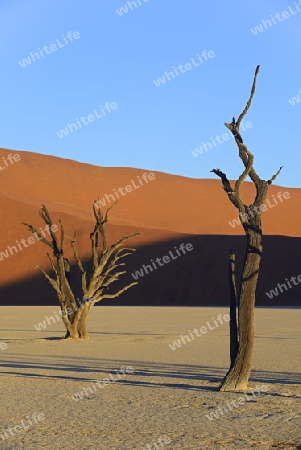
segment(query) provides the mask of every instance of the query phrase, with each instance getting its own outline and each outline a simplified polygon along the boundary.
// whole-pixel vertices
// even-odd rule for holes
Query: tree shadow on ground
[[[2,376],[9,375],[42,379],[64,380],[87,383],[93,382],[107,378],[109,374],[113,375],[122,367],[132,367],[134,372],[114,381],[116,383],[135,386],[157,388],[169,388],[176,389],[217,391],[219,384],[227,372],[226,368],[184,364],[178,364],[154,362],[131,360],[121,360],[85,358],[81,357],[79,366],[78,358],[58,355],[51,356],[52,362],[42,360],[45,355],[14,355],[11,359],[2,360],[1,366],[2,370]],[[276,384],[287,385],[295,385],[300,383],[300,374],[296,373],[253,370],[250,379],[250,384],[257,383],[272,385]],[[268,392],[272,389],[271,385],[266,395],[290,397],[276,392]]]

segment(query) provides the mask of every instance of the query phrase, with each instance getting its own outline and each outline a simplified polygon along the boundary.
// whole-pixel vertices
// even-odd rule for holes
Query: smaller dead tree
[[[53,230],[53,223],[45,204],[38,213],[49,228],[51,240],[47,240],[31,224],[23,223],[28,230],[37,236],[39,240],[52,249],[53,258],[47,253],[54,274],[52,278],[40,265],[36,266],[44,275],[56,292],[61,309],[62,319],[66,329],[66,334],[64,338],[88,340],[87,321],[92,306],[106,298],[114,299],[139,282],[133,282],[119,289],[113,293],[109,293],[111,285],[119,280],[127,271],[119,269],[126,264],[122,260],[127,256],[132,254],[136,249],[123,246],[124,241],[140,234],[136,233],[121,238],[109,246],[107,242],[106,227],[109,211],[118,202],[115,202],[103,215],[98,202],[94,201],[93,206],[95,225],[90,235],[92,249],[91,254],[91,266],[88,271],[84,266],[78,254],[76,243],[77,234],[75,228],[73,237],[69,237],[74,256],[81,274],[82,300],[77,299],[70,285],[70,265],[68,259],[64,257],[63,249],[65,234],[63,222],[59,220],[60,228],[60,240]]]

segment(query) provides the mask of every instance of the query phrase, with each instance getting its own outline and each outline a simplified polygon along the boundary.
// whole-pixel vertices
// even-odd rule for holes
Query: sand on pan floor
[[[89,325],[91,340],[87,342],[58,341],[63,334],[63,325],[54,318],[58,307],[43,307],[1,307],[0,322],[0,343],[7,342],[7,349],[0,350],[1,358],[0,384],[1,388],[0,449],[99,450],[156,450],[251,449],[260,450],[301,448],[300,327],[301,311],[296,309],[256,309],[256,337],[253,367],[248,394],[218,392],[217,386],[229,367],[229,324],[217,322],[218,313],[223,315],[229,312],[224,308],[97,307],[92,310]],[[193,337],[188,333],[203,326],[213,328],[205,334]],[[47,316],[50,323],[43,331],[36,331],[35,326]],[[170,346],[181,334],[186,343],[173,350]],[[39,421],[33,414],[42,414]],[[73,397],[79,392],[83,398]],[[262,387],[261,394],[254,392]],[[190,343],[184,335],[190,336]]]

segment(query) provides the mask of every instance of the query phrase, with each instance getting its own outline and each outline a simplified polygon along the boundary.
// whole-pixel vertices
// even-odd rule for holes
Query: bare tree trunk
[[[248,111],[255,91],[257,77],[259,70],[259,66],[257,66],[249,99],[237,122],[233,116],[232,123],[225,123],[226,127],[230,130],[234,137],[239,150],[239,156],[243,163],[245,169],[236,182],[233,189],[227,177],[220,169],[211,170],[221,178],[223,187],[227,194],[230,201],[239,211],[239,216],[247,238],[247,246],[243,270],[238,297],[236,295],[235,270],[235,256],[230,252],[230,288],[231,292],[230,311],[230,356],[231,362],[229,370],[220,386],[221,391],[235,391],[246,390],[251,370],[254,342],[254,313],[255,297],[262,252],[261,208],[266,198],[268,187],[281,171],[282,167],[267,181],[260,179],[253,166],[254,157],[243,142],[239,129],[242,120]],[[256,187],[256,196],[253,204],[247,205],[242,201],[240,194],[240,187],[242,183],[249,176]],[[238,298],[238,342],[237,339],[236,307]]]
[[[234,363],[227,374],[220,388],[221,391],[236,390],[246,390],[251,370],[254,344],[254,314],[255,296],[262,252],[262,239],[261,230],[251,228],[247,233],[247,248],[245,261],[242,275],[240,296],[239,315],[239,341],[238,352]]]
[[[229,268],[230,286],[230,325],[229,323],[230,331],[230,356],[231,364],[230,368],[232,368],[235,362],[236,357],[238,352],[238,338],[237,315],[237,291],[236,287],[235,266],[235,254],[230,250],[229,256],[230,260]]]
[[[79,334],[77,329],[77,325],[73,324],[71,324],[68,331],[69,333],[68,339],[70,339],[75,340],[80,339]]]
[[[91,306],[88,304],[86,304],[83,311],[78,323],[77,329],[78,333],[80,339],[87,340],[89,340],[89,336],[87,328],[87,320],[90,312]]]
[[[89,340],[89,336],[87,328],[87,321],[90,311],[92,304],[85,302],[83,302],[76,305],[73,305],[74,309],[68,316],[68,321],[66,327],[67,331],[63,339],[82,340]]]

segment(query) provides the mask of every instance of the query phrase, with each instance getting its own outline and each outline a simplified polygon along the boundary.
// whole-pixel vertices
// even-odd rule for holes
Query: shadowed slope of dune
[[[229,248],[237,248],[242,256],[245,243],[241,226],[230,227],[229,222],[237,218],[237,210],[230,204],[219,180],[203,179],[193,179],[156,172],[152,180],[143,175],[152,171],[129,168],[103,168],[50,156],[27,152],[17,152],[0,149],[0,201],[1,216],[0,235],[1,304],[33,304],[52,301],[55,297],[47,283],[41,279],[35,284],[36,270],[32,267],[36,264],[47,265],[45,255],[46,247],[39,242],[29,245],[27,241],[31,235],[20,222],[24,221],[39,227],[44,225],[38,214],[41,204],[45,203],[57,225],[59,217],[64,221],[67,235],[71,235],[73,224],[78,230],[79,252],[84,258],[88,257],[90,249],[89,233],[93,226],[92,203],[98,197],[109,207],[119,194],[120,200],[111,212],[108,230],[110,240],[138,231],[140,235],[129,243],[140,249],[129,261],[130,272],[137,270],[154,258],[162,256],[183,242],[195,242],[196,250],[141,278],[140,285],[127,293],[116,303],[127,304],[227,304],[227,254]],[[282,294],[272,303],[264,293],[289,277],[299,275],[300,238],[301,216],[297,213],[301,206],[301,190],[271,186],[268,198],[271,206],[263,215],[263,225],[265,238],[263,269],[257,297],[261,304],[299,304],[298,286]],[[250,201],[255,192],[251,183],[245,183],[243,193],[245,202]],[[21,160],[6,167],[4,163],[9,154],[20,154]],[[278,192],[289,192],[290,198],[280,203],[276,196]],[[73,261],[68,243],[66,255]],[[132,185],[132,192],[124,192],[127,185]],[[124,195],[118,190],[120,186]]]
[[[237,272],[241,270],[244,256],[245,238],[241,236],[181,235],[164,241],[140,245],[134,255],[128,258],[127,273],[121,281],[128,283],[135,281],[132,274],[143,273],[137,279],[139,283],[123,294],[119,299],[105,300],[100,304],[107,305],[148,305],[209,306],[228,305],[230,300],[228,277],[228,251],[230,246],[237,256]],[[301,276],[301,263],[297,264],[301,250],[301,240],[297,238],[276,236],[265,236],[264,241],[264,251],[256,298],[257,306],[271,305],[278,306],[300,306],[301,290],[301,283],[290,288],[282,287],[282,293],[278,290],[278,295],[274,295],[271,299],[266,294],[280,284],[286,283],[285,278]],[[29,276],[17,279],[0,287],[0,298],[3,305],[17,305],[57,304],[56,295],[53,289],[38,271],[32,271]],[[71,283],[78,297],[81,298],[80,281],[80,274],[75,264],[71,265]],[[182,243],[191,243],[194,249],[181,256],[177,256],[175,247],[179,248]],[[161,266],[155,262],[156,258],[160,258],[162,263],[163,256],[168,256],[172,252],[174,259],[170,258],[170,262]],[[42,254],[38,262],[47,267],[46,257]],[[109,293],[112,293],[119,288],[117,283]],[[84,263],[89,265],[89,260],[85,259]],[[278,256],[279,251],[281,255],[281,260]],[[44,250],[42,244],[38,244]]]

